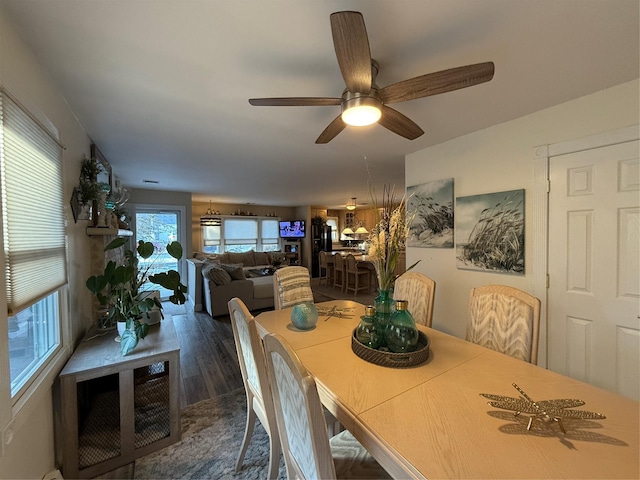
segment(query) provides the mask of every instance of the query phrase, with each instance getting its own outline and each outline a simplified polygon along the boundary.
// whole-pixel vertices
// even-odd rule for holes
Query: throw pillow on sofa
[[[232,279],[230,275],[227,271],[217,264],[207,262],[202,268],[202,276],[212,281],[215,285],[220,286],[226,285],[230,284]]]
[[[254,266],[256,265],[254,256],[254,252],[255,251],[251,250],[247,252],[227,252],[226,254],[228,258],[228,262],[222,262],[224,263],[235,264],[242,263],[245,267],[250,266]]]
[[[220,267],[226,271],[230,276],[232,280],[244,280],[246,277],[243,268],[243,264],[221,264]]]

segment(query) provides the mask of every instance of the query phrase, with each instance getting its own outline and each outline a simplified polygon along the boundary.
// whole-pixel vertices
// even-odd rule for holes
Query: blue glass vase
[[[405,300],[397,300],[395,306],[396,310],[391,317],[385,331],[385,339],[386,345],[391,352],[398,353],[408,353],[416,350],[418,342],[418,331],[414,320],[411,314],[407,309],[408,302]]]
[[[309,330],[315,327],[318,319],[318,311],[315,305],[311,302],[304,302],[294,306],[291,313],[291,323],[297,328],[301,330]]]
[[[374,300],[375,307],[376,313],[376,320],[381,328],[384,329],[388,323],[392,315],[395,311],[395,304],[390,290],[380,290],[378,296]]]
[[[383,332],[378,328],[375,316],[375,308],[372,306],[367,306],[365,310],[365,315],[361,317],[361,321],[355,331],[356,339],[362,344],[373,349],[378,349],[384,341]]]

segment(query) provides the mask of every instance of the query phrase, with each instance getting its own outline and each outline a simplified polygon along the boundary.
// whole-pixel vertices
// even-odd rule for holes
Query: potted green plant
[[[155,248],[151,242],[139,241],[135,250],[126,249],[121,264],[112,261],[108,262],[102,274],[90,276],[86,282],[87,288],[96,296],[102,306],[108,309],[107,318],[114,322],[126,322],[126,327],[121,335],[121,351],[124,356],[135,348],[139,340],[146,336],[149,326],[143,319],[149,317],[149,313],[156,308],[162,313],[162,304],[156,296],[150,296],[145,288],[146,283],[158,285],[173,292],[169,299],[172,303],[180,305],[185,303],[187,287],[181,283],[180,274],[174,270],[154,274],[150,274],[158,258],[158,253],[154,258]],[[174,241],[167,245],[166,250],[169,255],[178,260],[182,257],[183,249],[179,242]],[[104,252],[122,247],[128,241],[124,238],[116,238],[105,247]],[[144,260],[152,258],[143,268],[139,268],[138,256]]]

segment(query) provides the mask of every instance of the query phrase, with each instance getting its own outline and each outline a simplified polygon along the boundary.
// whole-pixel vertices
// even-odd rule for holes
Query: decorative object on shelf
[[[414,320],[411,314],[407,309],[408,303],[406,300],[396,300],[395,305],[395,311],[391,316],[389,321],[384,331],[385,344],[390,351],[396,353],[405,353],[415,351],[417,347],[418,339],[418,331]]]
[[[418,343],[415,351],[404,353],[396,353],[388,351],[386,348],[374,349],[366,346],[359,342],[356,336],[355,328],[351,340],[352,351],[359,357],[371,363],[385,367],[398,368],[404,368],[419,365],[427,361],[429,356],[430,344],[428,337],[421,331],[418,332]]]
[[[512,386],[522,395],[518,398],[484,393],[480,395],[491,400],[488,404],[497,408],[514,411],[514,417],[523,413],[531,415],[528,421],[527,430],[532,429],[533,421],[537,418],[541,418],[546,424],[552,421],[557,422],[562,432],[567,433],[562,418],[597,419],[605,419],[606,417],[599,413],[583,410],[566,410],[568,409],[585,405],[584,401],[577,399],[562,399],[544,400],[536,402],[517,385],[513,382]]]
[[[93,220],[92,211],[94,207],[94,203],[98,200],[101,190],[98,180],[98,175],[102,173],[103,169],[102,165],[97,162],[95,158],[82,157],[81,167],[78,186],[74,187],[71,202],[71,206],[74,217],[74,221],[83,220]]]
[[[151,312],[158,308],[162,317],[162,305],[158,297],[148,295],[144,287],[149,283],[158,285],[173,292],[169,299],[172,303],[180,305],[185,303],[187,287],[181,283],[180,275],[175,269],[151,275],[160,256],[151,242],[139,241],[135,251],[125,249],[123,263],[118,265],[113,261],[109,261],[102,275],[94,275],[87,279],[86,286],[98,299],[101,305],[109,309],[109,319],[113,322],[126,320],[126,329],[121,335],[121,353],[125,355],[135,348],[139,340],[147,335],[149,325],[142,319],[151,317]],[[179,242],[173,241],[166,246],[166,253],[178,260],[182,257],[183,249]],[[124,238],[116,238],[105,247],[105,251],[123,247],[128,240]],[[154,257],[143,268],[139,268],[138,256],[145,260]]]
[[[112,204],[111,214],[112,216],[112,224],[115,228],[124,229],[129,229],[130,216],[124,206],[130,197],[129,191],[125,188],[121,188],[118,181],[115,183],[119,186],[113,189],[110,193],[108,199]]]
[[[315,328],[319,314],[315,304],[308,302],[304,302],[294,306],[291,313],[291,323],[297,328],[301,330],[309,330]]]
[[[361,316],[361,321],[357,328],[355,334],[358,341],[369,348],[376,349],[382,345],[383,339],[383,332],[377,327],[375,315],[375,307],[371,306],[367,306],[365,309],[365,315]]]
[[[110,213],[107,207],[107,198],[109,191],[109,187],[105,182],[99,185],[101,188],[97,202],[98,222],[96,226],[102,228],[111,227],[110,220],[109,222]]]

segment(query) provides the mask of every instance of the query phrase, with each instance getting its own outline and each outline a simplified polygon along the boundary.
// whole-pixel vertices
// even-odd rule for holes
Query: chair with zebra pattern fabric
[[[241,299],[235,297],[229,301],[228,305],[236,349],[247,399],[247,416],[244,436],[236,465],[236,473],[241,471],[246,452],[251,439],[256,419],[259,419],[269,436],[269,456],[268,479],[275,479],[278,475],[280,460],[281,448],[271,390],[269,384],[262,345],[254,319]]]
[[[536,365],[538,350],[540,313],[540,300],[516,288],[500,285],[487,285],[472,289],[470,294],[469,313],[469,321],[466,334],[466,340]]]
[[[430,327],[432,326],[433,309],[436,285],[434,280],[423,274],[418,272],[409,271],[404,273],[396,279],[393,297],[397,300],[408,300],[408,310],[413,317],[416,323]]]
[[[284,338],[277,334],[268,334],[263,339],[267,368],[273,395],[275,410],[288,479],[324,479],[347,478],[380,479],[391,478],[386,472],[347,429],[330,438],[324,422],[323,410],[314,378],[306,369]]]

